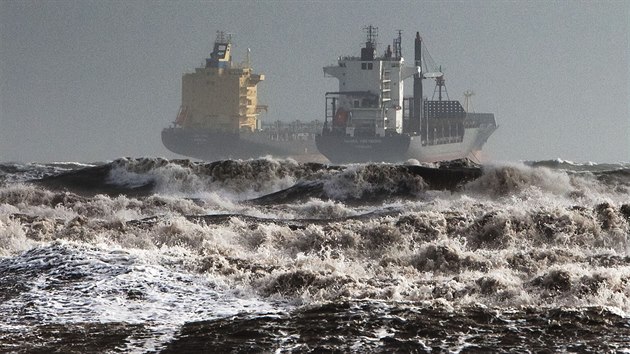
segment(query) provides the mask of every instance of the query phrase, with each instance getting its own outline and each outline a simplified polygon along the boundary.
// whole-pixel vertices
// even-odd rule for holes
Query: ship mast
[[[435,76],[436,84],[434,91],[433,98],[431,99],[435,99],[435,94],[437,91],[438,95],[438,101],[442,101],[442,92],[444,91],[447,100],[450,100],[447,90],[446,90],[444,74],[443,76],[442,72],[441,74],[442,70],[440,66],[440,75],[436,77]]]
[[[378,28],[371,25],[368,26],[363,29],[366,31],[367,36],[366,40],[365,47],[361,49],[361,61],[370,61],[374,60],[375,54],[376,45],[376,41],[378,34]]]
[[[413,119],[412,130],[417,131],[421,129],[421,125],[423,112],[423,84],[422,86],[423,73],[419,72],[414,75],[413,86]],[[415,41],[415,67],[422,67],[422,52],[421,54],[422,39],[417,31]]]
[[[398,59],[402,58],[402,30],[398,30],[398,35],[394,40],[393,46],[394,48],[394,59]]]
[[[473,92],[475,91],[467,90],[463,93],[465,97],[465,99],[464,108],[466,112],[474,112],[474,109],[472,103],[471,97],[476,94]]]

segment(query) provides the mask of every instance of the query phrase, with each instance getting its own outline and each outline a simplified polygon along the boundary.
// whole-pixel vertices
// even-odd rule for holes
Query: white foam
[[[31,239],[27,238],[25,229],[19,221],[9,218],[5,214],[3,217],[0,213],[0,257],[6,257],[11,255],[28,249],[35,244]]]
[[[630,313],[630,267],[624,257],[628,255],[630,226],[619,208],[628,201],[628,193],[609,187],[588,173],[577,175],[560,170],[530,167],[520,164],[495,166],[485,169],[482,177],[457,191],[430,191],[414,198],[359,205],[313,198],[304,202],[269,206],[243,203],[242,199],[286,188],[294,183],[295,175],[278,173],[270,180],[252,184],[250,177],[227,181],[212,178],[185,166],[164,162],[145,171],[131,169],[132,174],[115,177],[118,182],[136,185],[150,177],[159,182],[157,192],[149,197],[73,197],[57,206],[52,202],[61,195],[31,186],[13,185],[0,189],[7,196],[0,206],[0,251],[4,262],[23,262],[19,254],[39,246],[53,250],[54,239],[73,252],[75,258],[59,256],[66,264],[92,276],[89,281],[65,284],[58,289],[51,288],[51,278],[37,278],[28,292],[0,306],[0,312],[17,322],[17,310],[33,300],[33,314],[43,321],[68,321],[95,320],[166,324],[154,330],[165,332],[166,339],[181,323],[253,311],[283,311],[286,307],[274,301],[306,305],[346,298],[440,304],[449,308],[479,304],[489,308],[602,306],[614,308],[625,315]],[[365,165],[353,165],[341,174],[327,170],[312,179],[333,181],[326,188],[342,197],[364,193],[374,187],[363,176]],[[570,274],[564,293],[536,280],[554,276],[551,272]],[[185,216],[212,214],[237,214],[227,219],[203,223]],[[385,216],[343,219],[370,212],[383,212]],[[138,289],[138,299],[121,289]],[[270,222],[248,216],[286,220]],[[282,165],[272,165],[267,176]],[[34,218],[13,218],[20,213]]]

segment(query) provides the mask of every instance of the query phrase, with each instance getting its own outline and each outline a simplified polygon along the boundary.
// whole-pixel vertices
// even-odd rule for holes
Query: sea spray
[[[97,343],[76,339],[76,332],[87,333],[112,345],[139,351],[174,348],[194,348],[194,344],[212,337],[214,350],[231,343],[225,331],[258,328],[256,350],[268,351],[288,343],[298,348],[333,348],[332,343],[352,343],[379,351],[397,348],[447,350],[461,341],[488,349],[526,347],[568,349],[577,342],[592,350],[621,348],[630,335],[623,324],[630,311],[630,259],[628,252],[630,209],[626,188],[630,178],[621,165],[607,171],[599,166],[512,164],[464,167],[377,164],[342,166],[330,166],[269,159],[209,163],[160,159],[121,159],[109,163],[46,168],[58,174],[40,174],[36,180],[15,176],[32,168],[26,165],[4,169],[13,175],[0,189],[0,297],[5,300],[0,307],[5,323],[0,329],[0,349],[27,350],[37,344],[52,348],[71,338],[95,350]],[[596,333],[616,333],[604,348],[594,340]],[[546,332],[549,321],[568,327],[568,332]],[[463,327],[480,329],[465,338],[461,335]],[[313,336],[308,328],[318,323],[321,336]],[[572,322],[590,319],[579,328],[570,327]],[[340,325],[354,317],[350,331]],[[115,334],[108,343],[103,332]]]

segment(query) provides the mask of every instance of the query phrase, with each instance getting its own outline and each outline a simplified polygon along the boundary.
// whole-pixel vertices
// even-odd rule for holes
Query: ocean
[[[426,165],[411,161],[405,164],[362,164],[337,166],[269,158],[239,161],[198,162],[155,158],[123,158],[103,163],[0,163],[0,352],[31,353],[271,353],[336,352],[353,353],[630,352],[630,164],[580,164],[560,160],[474,164],[467,161]]]

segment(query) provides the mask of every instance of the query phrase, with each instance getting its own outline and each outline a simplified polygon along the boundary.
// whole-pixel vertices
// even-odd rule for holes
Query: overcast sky
[[[463,100],[463,91],[474,90],[473,104],[476,112],[494,112],[500,127],[484,147],[484,154],[494,160],[511,161],[560,158],[580,162],[607,162],[630,161],[630,1],[197,1],[20,1],[0,0],[0,161],[102,161],[124,156],[174,156],[161,145],[160,130],[174,120],[181,101],[181,75],[202,64],[212,49],[217,29],[232,33],[237,60],[243,60],[249,47],[254,69],[267,77],[259,86],[259,100],[270,107],[265,120],[323,120],[324,92],[337,90],[337,80],[324,77],[322,67],[334,63],[339,55],[358,55],[364,36],[362,29],[367,23],[379,27],[379,54],[393,41],[396,30],[403,30],[403,57],[412,62],[414,33],[419,30],[434,60],[444,68],[449,98]],[[430,81],[425,81],[425,93],[434,91]]]

